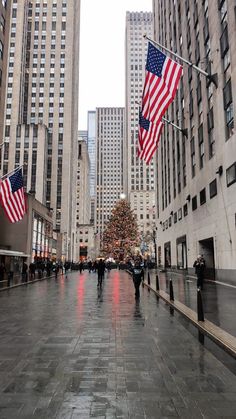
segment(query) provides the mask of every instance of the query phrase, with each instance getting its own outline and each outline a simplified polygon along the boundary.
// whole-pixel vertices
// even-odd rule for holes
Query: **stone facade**
[[[168,2],[160,0],[153,0],[154,22],[154,39],[212,74],[217,74],[217,85],[184,63],[183,75],[174,104],[170,106],[166,116],[180,126],[188,130],[188,139],[171,126],[166,126],[159,145],[157,168],[158,177],[157,184],[158,229],[157,240],[159,265],[163,267],[185,269],[192,273],[194,260],[199,253],[205,256],[207,267],[206,277],[235,283],[236,263],[236,236],[235,232],[236,208],[236,135],[235,128],[236,106],[236,47],[235,2],[231,0],[213,1],[182,1]]]

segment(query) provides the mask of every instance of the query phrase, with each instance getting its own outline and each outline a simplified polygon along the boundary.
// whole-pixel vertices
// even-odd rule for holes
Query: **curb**
[[[8,291],[15,288],[22,286],[28,285],[29,284],[33,284],[37,282],[42,281],[53,278],[55,279],[55,275],[51,275],[51,276],[35,279],[36,280],[24,282],[13,285],[9,287],[0,288],[0,292],[7,291]],[[58,275],[58,277],[64,275],[64,272],[62,275],[62,273]]]
[[[171,307],[177,311],[190,321],[199,331],[207,336],[217,344],[221,347],[233,357],[236,358],[236,338],[230,334],[214,324],[208,320],[202,321],[197,321],[197,313],[183,304],[176,300],[171,302],[170,297],[166,292],[161,290],[157,291],[151,286],[144,282],[144,284],[147,288],[155,293],[159,297],[163,300]]]

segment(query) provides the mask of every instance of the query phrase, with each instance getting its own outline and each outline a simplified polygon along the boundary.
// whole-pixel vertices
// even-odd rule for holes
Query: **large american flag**
[[[144,161],[148,164],[150,161],[154,153],[157,148],[159,140],[163,126],[163,124],[162,120],[160,120],[156,123],[151,122],[143,117],[140,111],[139,124],[139,144],[138,155],[140,159],[144,159]]]
[[[148,164],[157,147],[162,128],[163,127],[162,118],[169,105],[171,104],[174,98],[182,72],[182,66],[177,63],[168,57],[150,43],[148,45],[148,50],[145,81],[142,100],[142,107],[139,128],[139,149],[138,154],[141,159],[143,158]],[[146,128],[149,122],[148,128]]]
[[[150,43],[148,44],[148,53],[146,67],[146,72],[142,103],[142,115],[151,122],[155,122],[162,118],[166,110],[173,100],[175,95],[182,72],[182,66],[172,60]]]
[[[22,169],[19,169],[11,175],[7,177],[7,178],[0,182],[0,202],[4,210],[6,215],[11,223],[14,223],[22,219],[26,211],[26,205],[24,193],[23,184]]]

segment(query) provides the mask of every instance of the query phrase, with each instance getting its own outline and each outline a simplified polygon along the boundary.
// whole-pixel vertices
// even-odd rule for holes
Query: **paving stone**
[[[19,417],[23,419],[86,419],[91,417],[107,419],[150,419],[179,417],[188,419],[228,417],[236,417],[236,376],[210,352],[202,346],[188,330],[188,325],[180,321],[176,315],[172,316],[162,301],[157,301],[154,295],[142,288],[140,302],[135,301],[132,279],[125,272],[112,271],[106,279],[102,292],[98,295],[94,273],[84,272],[81,276],[77,272],[68,275],[67,281],[63,276],[60,281],[40,282],[27,288],[21,287],[0,295],[0,419],[11,419]]]

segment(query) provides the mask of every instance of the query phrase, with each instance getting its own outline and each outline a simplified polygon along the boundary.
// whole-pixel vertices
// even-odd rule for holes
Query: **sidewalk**
[[[235,320],[236,316],[236,287],[213,282],[214,281],[205,281],[204,288],[202,295],[205,318],[225,331],[236,337],[236,324]],[[163,273],[159,271],[149,270],[152,289],[156,289],[156,273],[158,274],[159,280],[160,290],[169,293],[169,279],[172,279],[175,300],[180,302],[196,312],[197,310],[197,287],[195,279],[184,275],[182,273],[168,272]],[[145,281],[147,282],[148,271],[145,272]]]
[[[175,418],[188,419],[223,419],[236,417],[236,374],[193,336],[186,324],[179,315],[172,315],[163,301],[145,288],[141,288],[141,297],[139,301],[135,301],[132,277],[123,271],[113,270],[105,275],[105,280],[101,290],[97,288],[97,275],[86,271],[81,274],[75,272],[52,281],[41,281],[30,287],[18,287],[12,292],[0,293],[0,419],[87,419],[91,418],[104,419],[167,419]]]

